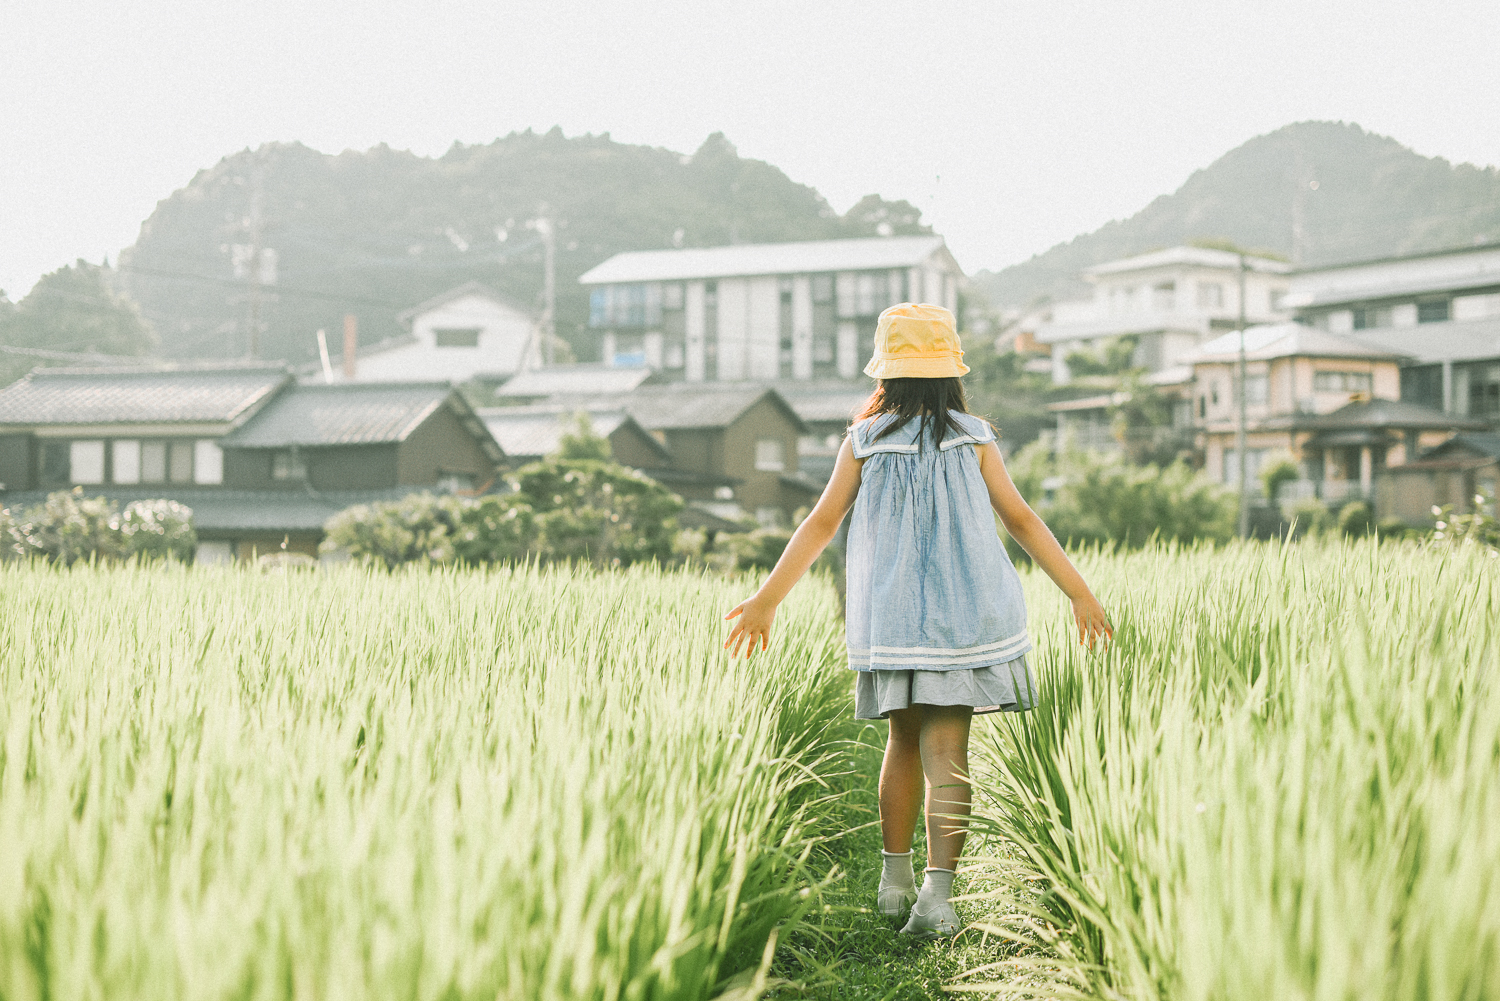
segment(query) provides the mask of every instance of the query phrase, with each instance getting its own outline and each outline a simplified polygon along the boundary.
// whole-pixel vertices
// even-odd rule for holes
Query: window
[[[480,332],[480,328],[434,328],[435,346],[440,348],[451,347],[473,348],[478,347]]]
[[[65,441],[50,441],[43,444],[41,450],[41,466],[40,473],[43,484],[58,485],[69,482],[69,443]]]
[[[1392,308],[1366,308],[1353,310],[1353,323],[1354,329],[1372,329],[1388,327],[1393,325]]]
[[[1239,485],[1239,465],[1237,449],[1227,448],[1223,454],[1223,473],[1222,482],[1227,485]],[[1245,452],[1247,480],[1253,486],[1258,483],[1260,470],[1266,450],[1255,448],[1247,448]]]
[[[193,441],[173,441],[168,444],[168,479],[173,483],[187,483],[192,481],[193,477],[192,469],[195,446]]]
[[[834,279],[832,275],[826,274],[812,275],[811,282],[812,299],[814,303],[828,303],[834,300]]]
[[[69,446],[69,478],[71,482],[79,484],[102,484],[104,480],[105,454],[105,443],[100,440],[72,441]]]
[[[115,440],[111,445],[112,482],[116,484],[138,484],[141,480],[141,443],[137,440]]]
[[[656,326],[660,325],[663,300],[663,287],[661,283],[607,285],[590,292],[590,327],[635,327]]]
[[[1417,307],[1417,315],[1418,323],[1444,322],[1450,319],[1450,300],[1443,299],[1418,302]]]
[[[1155,285],[1152,289],[1152,307],[1154,311],[1170,313],[1175,310],[1175,282],[1165,282]]]
[[[1313,381],[1314,392],[1370,392],[1372,387],[1372,375],[1367,372],[1335,371],[1315,371]]]
[[[662,286],[662,308],[666,310],[679,310],[684,308],[684,286],[680,283],[669,283]]]
[[[167,480],[167,452],[166,443],[162,441],[146,441],[141,443],[140,456],[140,481],[146,483],[159,483]]]
[[[1247,405],[1265,405],[1268,401],[1268,392],[1269,382],[1267,374],[1247,374],[1245,378],[1245,393]]]
[[[1469,395],[1469,415],[1477,417],[1500,417],[1500,366],[1489,366],[1485,368],[1475,368],[1470,370]]]
[[[785,467],[784,443],[778,439],[761,439],[756,442],[755,459],[755,469],[763,471],[783,471]]]
[[[294,481],[304,481],[307,476],[307,468],[305,460],[299,451],[294,449],[276,451],[272,458],[272,476],[273,480],[285,482]]]
[[[194,482],[201,485],[218,484],[223,483],[223,453],[217,444],[210,440],[199,440],[194,443]]]
[[[1284,301],[1287,294],[1287,289],[1283,288],[1271,288],[1268,292],[1268,300],[1269,306],[1272,311],[1279,311],[1283,309]]]
[[[856,314],[857,301],[856,288],[856,275],[848,273],[836,275],[835,286],[836,313],[839,318],[853,318]]]
[[[885,275],[880,273],[860,273],[856,280],[856,314],[862,316],[878,314],[883,307],[885,288]]]

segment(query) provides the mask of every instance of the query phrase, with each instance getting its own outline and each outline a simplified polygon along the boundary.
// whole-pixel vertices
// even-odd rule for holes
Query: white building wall
[[[685,294],[685,380],[693,382],[702,382],[705,378],[705,347],[706,313],[705,284],[702,280],[687,283]]]
[[[925,301],[923,297],[925,291],[922,268],[917,267],[907,269],[906,294],[907,301],[918,303]]]
[[[857,326],[853,320],[842,320],[838,322],[836,350],[837,370],[840,377],[848,379],[854,378],[858,371],[857,364]]]
[[[793,336],[792,359],[792,375],[794,379],[809,380],[813,377],[812,338],[813,316],[810,276],[801,275],[792,278],[792,322]]]
[[[747,279],[747,364],[749,378],[763,380],[779,379],[780,314],[779,279],[775,276],[766,276]]]
[[[415,342],[358,358],[355,382],[403,381],[441,381],[464,382],[481,375],[506,375],[537,366],[536,328],[532,318],[521,311],[481,295],[466,295],[412,318],[412,332]],[[436,329],[479,329],[477,347],[437,347],[435,341]],[[334,371],[334,381],[344,381],[341,369]]]
[[[724,278],[717,282],[718,380],[723,381],[738,381],[748,378],[747,353],[749,345],[749,290],[747,280],[742,278]]]

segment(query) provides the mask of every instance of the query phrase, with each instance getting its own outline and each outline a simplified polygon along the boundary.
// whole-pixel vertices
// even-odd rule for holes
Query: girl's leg
[[[969,707],[926,706],[920,738],[921,753],[927,784],[928,869],[903,932],[926,937],[956,935],[962,926],[950,900],[956,862],[962,851],[971,799],[967,773],[967,746],[972,712]]]
[[[891,711],[889,718],[889,734],[879,781],[879,810],[884,851],[891,853],[905,853],[911,850],[916,821],[922,805],[924,773],[922,743],[924,707],[912,707],[907,709]]]
[[[966,706],[926,706],[920,733],[921,760],[927,783],[926,810],[929,868],[953,870],[963,849],[971,803],[967,754],[972,710]]]

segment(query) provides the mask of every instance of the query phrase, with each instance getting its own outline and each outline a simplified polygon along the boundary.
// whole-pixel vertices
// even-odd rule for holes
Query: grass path
[[[776,1001],[933,1001],[954,996],[942,989],[966,971],[1007,958],[1014,950],[1009,944],[971,929],[952,941],[923,942],[898,934],[899,923],[878,914],[873,907],[881,870],[881,842],[876,817],[876,787],[887,725],[880,723],[863,728],[852,750],[849,799],[854,822],[848,834],[828,844],[824,864],[835,880],[825,892],[823,913],[813,915],[781,945],[770,974],[785,981],[765,996]],[[957,887],[961,894],[995,892],[999,885],[987,865],[965,864]],[[1002,905],[994,900],[959,902],[960,915],[967,923],[996,917]],[[971,838],[967,853],[979,857],[1009,853],[994,839]],[[919,882],[926,851],[925,838],[919,829],[915,850]],[[997,724],[992,720],[975,720],[975,730]]]

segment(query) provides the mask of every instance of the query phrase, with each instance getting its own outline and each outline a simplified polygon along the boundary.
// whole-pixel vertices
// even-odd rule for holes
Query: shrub
[[[1039,444],[1023,450],[1008,464],[1019,491],[1034,506],[1061,542],[1078,544],[1113,543],[1139,548],[1154,536],[1164,540],[1188,541],[1195,540],[1227,541],[1233,535],[1236,506],[1233,498],[1184,463],[1176,461],[1164,467],[1130,465],[1117,456],[1088,452],[1069,451],[1052,458]],[[1054,488],[1049,499],[1047,486]]]
[[[1324,503],[1314,498],[1306,498],[1289,505],[1286,511],[1286,516],[1293,524],[1293,534],[1298,537],[1306,535],[1321,536],[1334,527],[1335,519]]]
[[[1267,466],[1261,473],[1260,477],[1267,497],[1274,505],[1277,501],[1279,492],[1282,485],[1300,479],[1301,475],[1297,464],[1289,458],[1284,458]]]
[[[1340,511],[1338,517],[1338,524],[1341,532],[1348,536],[1362,536],[1367,535],[1373,530],[1375,522],[1373,513],[1369,505],[1362,501],[1352,501],[1344,506]]]
[[[192,522],[192,510],[177,501],[166,499],[135,500],[126,506],[119,520],[120,529],[129,553],[145,558],[172,559],[186,562],[191,560],[196,550],[197,538]]]
[[[321,546],[322,551],[345,550],[358,561],[383,564],[388,569],[407,562],[449,563],[454,560],[453,538],[457,512],[450,499],[421,492],[399,500],[352,506],[334,516],[325,526],[325,538]]]
[[[1491,502],[1483,494],[1477,494],[1473,499],[1475,509],[1472,513],[1455,515],[1451,506],[1432,507],[1432,513],[1437,520],[1429,538],[1430,544],[1458,545],[1462,546],[1477,545],[1487,549],[1491,557],[1500,557],[1500,521],[1486,509]]]
[[[476,499],[450,498],[444,500],[457,510],[456,523],[452,533],[452,545],[455,558],[461,562],[473,565],[511,562],[525,559],[532,552],[536,535],[535,519],[530,505],[517,495],[498,496],[492,495]]]
[[[683,507],[681,500],[654,480],[615,464],[590,459],[572,460],[557,458],[534,463],[519,470],[514,480],[518,495],[535,513],[537,554],[545,561],[573,560],[590,562],[599,566],[670,560],[677,530],[676,515]]]

